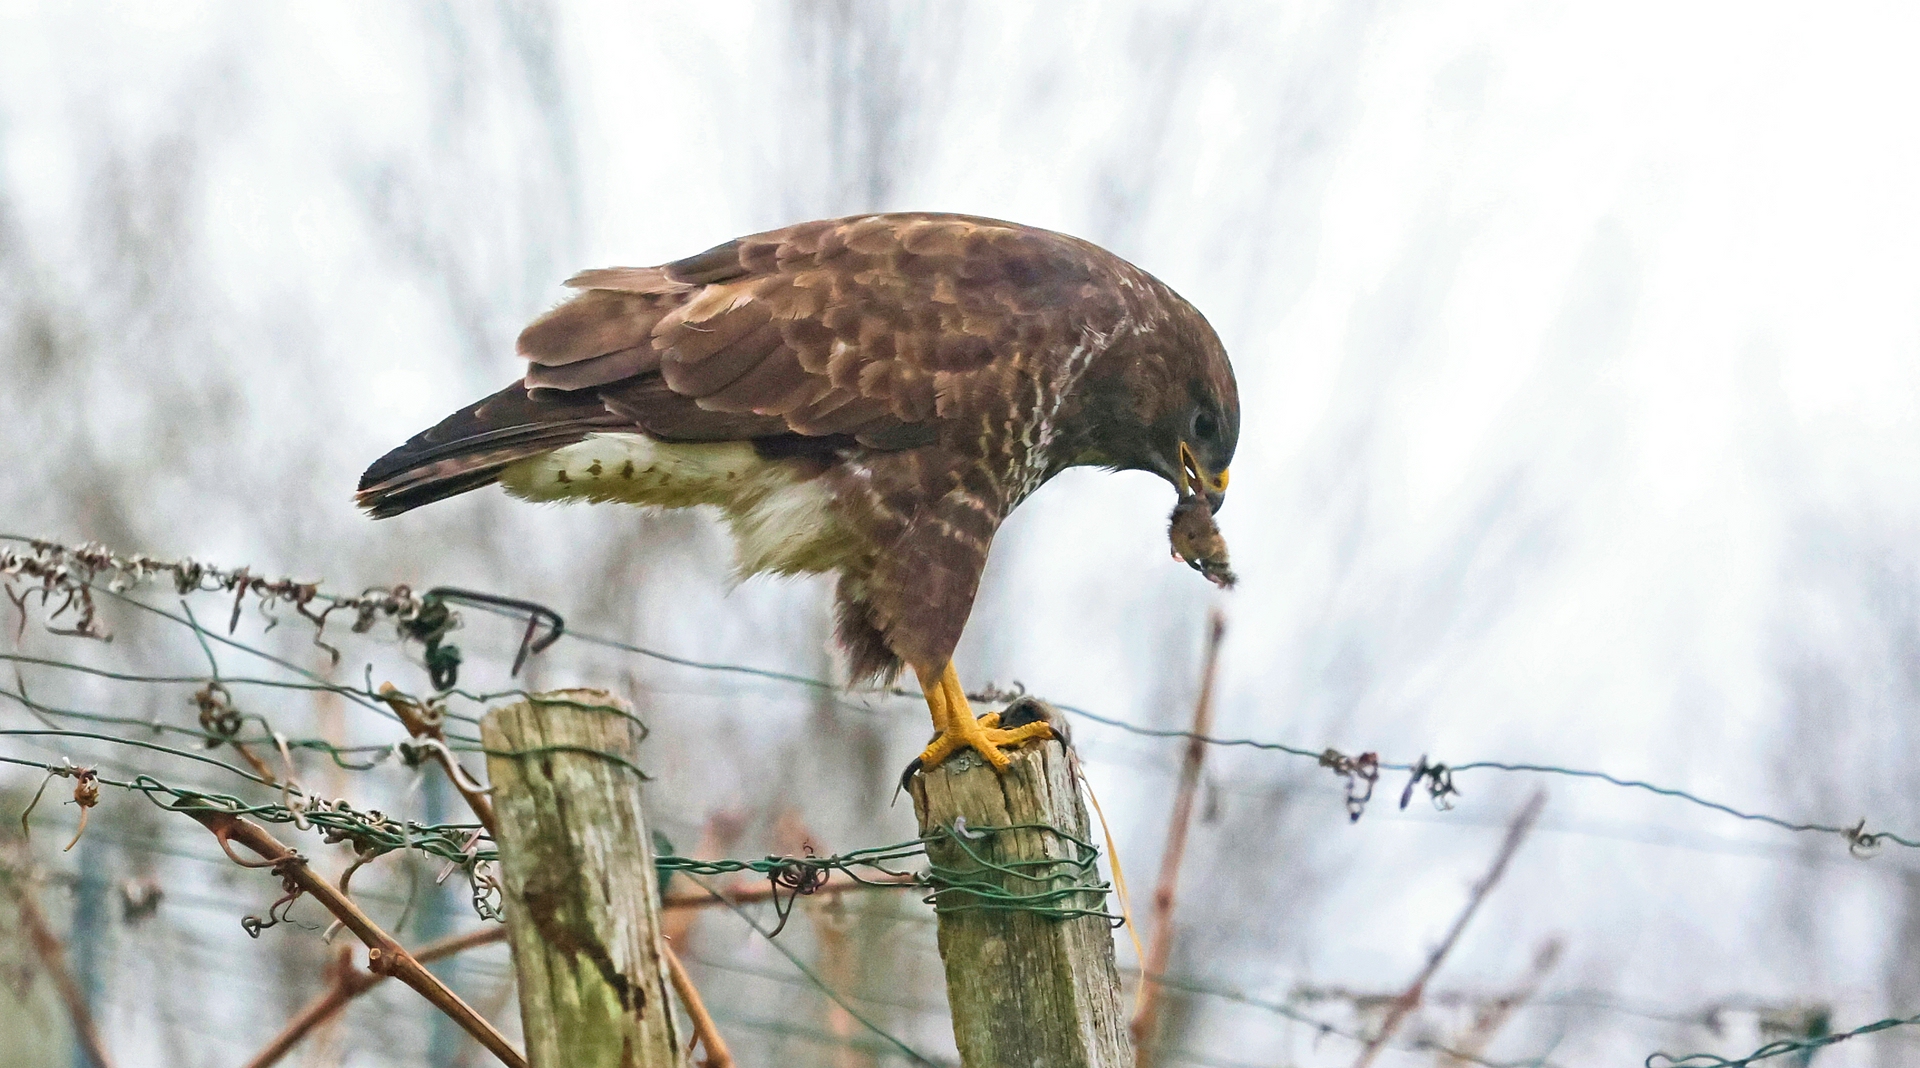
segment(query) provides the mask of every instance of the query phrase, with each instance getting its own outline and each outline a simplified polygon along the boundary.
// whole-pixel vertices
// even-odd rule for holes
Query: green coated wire
[[[942,828],[920,840],[929,847],[928,883],[935,889],[927,899],[938,913],[985,911],[1030,913],[1054,920],[1093,916],[1117,924],[1121,918],[1101,908],[1080,904],[1090,898],[1097,903],[1104,902],[1111,887],[1097,876],[1098,850],[1090,843],[1048,824],[1022,823],[1000,827]],[[974,844],[992,836],[1023,831],[1050,834],[1071,846],[1072,856],[996,861],[984,855]],[[940,864],[933,859],[936,846],[948,846],[971,864]],[[1037,888],[1024,894],[1010,889],[1004,880],[1034,884]]]
[[[141,794],[168,811],[212,813],[255,818],[273,824],[305,822],[321,829],[332,840],[349,842],[359,850],[383,853],[404,848],[417,849],[445,860],[460,862],[494,859],[488,850],[470,849],[466,843],[481,826],[461,823],[429,824],[394,820],[376,811],[360,812],[344,802],[316,800],[312,806],[297,810],[281,803],[249,803],[233,795],[173,787],[145,773],[126,781],[97,777],[98,784]],[[39,769],[53,775],[71,775],[72,767],[0,755],[0,762]],[[226,764],[220,766],[266,786],[270,785],[250,773]],[[46,732],[0,731],[4,734]]]
[[[1557,775],[1604,782],[1622,788],[1640,790],[1679,800],[1747,821],[1762,823],[1789,831],[1833,834],[1845,837],[1853,848],[1862,852],[1886,843],[1920,849],[1920,840],[1891,832],[1868,832],[1862,823],[1850,827],[1818,822],[1797,822],[1762,813],[1753,813],[1685,791],[1595,770],[1531,763],[1476,761],[1453,765],[1380,761],[1380,770],[1416,774],[1416,782],[1426,780],[1437,799],[1450,791],[1450,775],[1483,770]],[[1174,728],[1157,728],[1136,724],[1070,704],[1049,702],[1052,706],[1070,715],[1140,736],[1160,739],[1196,741],[1221,748],[1248,748],[1320,761],[1329,751],[1243,737],[1223,737]],[[666,663],[701,670],[742,674],[818,689],[838,691],[842,688],[828,681],[789,673],[738,665],[700,661],[569,628],[563,637],[584,643],[633,653]],[[889,697],[920,697],[918,692],[901,687],[876,692]]]
[[[894,876],[900,875],[885,865],[924,855],[924,843],[919,839],[886,846],[869,847],[833,856],[770,856],[756,860],[704,860],[668,855],[656,856],[656,865],[663,873],[711,876],[750,872],[764,876],[790,878],[803,885],[817,881],[819,876],[838,871],[864,883],[872,884],[877,881],[865,878],[854,868],[863,867]],[[813,878],[807,878],[805,873],[815,873]]]
[[[94,723],[131,727],[157,734],[175,734],[204,740],[210,748],[222,744],[275,746],[283,744],[292,749],[326,753],[339,768],[364,772],[377,767],[382,761],[350,762],[343,758],[350,753],[391,753],[397,744],[404,747],[407,742],[354,745],[340,745],[316,738],[288,738],[270,733],[258,736],[231,735],[149,719],[93,713],[47,705],[0,686],[0,697],[7,698],[42,716],[76,719]],[[101,736],[50,728],[42,733],[56,736],[63,734],[159,749],[173,755],[202,761],[201,755],[146,743],[139,743],[117,736]],[[255,713],[242,718],[255,720],[271,730],[268,720]]]
[[[854,1019],[917,1064],[940,1068],[938,1063],[917,1052],[903,1041],[866,1017],[796,955],[758,923],[746,910],[716,889],[697,874],[682,869],[689,878],[730,910],[771,945],[824,994]]]
[[[204,685],[216,681],[227,687],[256,686],[305,692],[326,693],[384,703],[388,696],[369,688],[338,683],[221,675],[148,675],[120,672],[71,662],[4,652],[0,652],[0,662],[11,662],[85,674],[110,680],[150,684]],[[518,688],[478,692],[457,687],[437,692],[435,698],[457,697],[479,705],[487,705],[500,700],[541,698],[542,702],[593,711],[604,711],[632,718],[644,728],[645,724],[630,711],[611,705],[570,701]],[[423,705],[431,700],[405,691],[396,691],[394,696]],[[133,724],[145,726],[151,721],[129,720]],[[477,722],[478,717],[458,717]]]
[[[755,860],[704,860],[668,855],[655,858],[662,874],[684,874],[695,879],[751,871],[798,895],[809,892],[836,870],[861,883],[876,883],[862,869],[896,878],[903,874],[891,865],[925,856],[929,843],[949,842],[973,863],[972,869],[931,864],[914,882],[932,890],[926,899],[939,912],[981,910],[1029,912],[1053,920],[1092,915],[1113,922],[1111,913],[1073,903],[1088,897],[1101,902],[1109,887],[1095,878],[1097,849],[1049,824],[1027,824],[967,829],[964,836],[946,829],[922,838],[830,856],[770,856]],[[250,803],[232,795],[172,786],[142,773],[131,780],[96,779],[102,785],[138,792],[167,810],[254,817],[270,824],[308,824],[320,830],[330,842],[349,842],[359,854],[379,855],[399,849],[414,849],[461,866],[471,877],[477,865],[498,860],[498,851],[477,824],[400,822],[375,811],[361,811],[342,801],[310,798],[298,809],[279,802]],[[1075,857],[999,862],[984,857],[970,841],[1022,830],[1053,834],[1074,846]],[[95,738],[191,757],[271,788],[277,785],[225,762],[166,747],[108,735],[41,729],[0,730],[0,736],[57,736]],[[489,754],[521,758],[546,752],[575,752],[606,759],[643,776],[642,771],[620,756],[583,747],[558,745]],[[0,762],[41,769],[51,775],[71,774],[66,766],[0,755]],[[1022,893],[980,877],[984,871],[1037,884],[1034,891]]]
[[[0,728],[0,736],[37,737],[51,736],[107,742],[155,751],[213,766],[260,785],[274,787],[278,785],[250,771],[204,755],[154,743],[112,735],[55,728]]]
[[[1920,1014],[1911,1017],[1882,1019],[1842,1033],[1796,1039],[1784,1039],[1767,1044],[1741,1058],[1730,1059],[1707,1053],[1699,1053],[1678,1057],[1662,1052],[1651,1054],[1646,1059],[1644,1068],[1745,1068],[1756,1063],[1793,1053],[1809,1053],[1851,1039],[1895,1028],[1920,1024]]]

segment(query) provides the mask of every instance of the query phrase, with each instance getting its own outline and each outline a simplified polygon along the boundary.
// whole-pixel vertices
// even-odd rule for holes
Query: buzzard
[[[918,675],[938,735],[920,759],[926,768],[967,747],[1003,770],[1006,747],[1049,734],[1044,722],[1003,730],[994,715],[974,718],[950,659],[968,617],[995,531],[1012,510],[1052,476],[1074,465],[1155,472],[1173,484],[1181,498],[1172,529],[1176,551],[1218,581],[1226,558],[1199,560],[1183,544],[1219,545],[1210,514],[1221,506],[1240,423],[1235,379],[1219,338],[1198,311],[1152,275],[1084,240],[1016,224],[962,215],[902,212],[811,222],[737,239],[660,267],[591,269],[567,281],[579,293],[526,327],[517,346],[531,367],[521,381],[454,414],[382,457],[364,473],[356,500],[380,518],[496,482],[521,499],[717,507],[731,525],[740,575],[837,572],[836,635],[857,680],[890,680],[904,663]]]

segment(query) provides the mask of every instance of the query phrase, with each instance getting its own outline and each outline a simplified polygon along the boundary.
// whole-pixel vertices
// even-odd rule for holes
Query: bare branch
[[[1423,968],[1406,990],[1396,999],[1374,1037],[1370,1039],[1355,1063],[1354,1068],[1368,1068],[1408,1015],[1420,1005],[1427,984],[1445,959],[1488,894],[1503,876],[1513,856],[1534,825],[1545,802],[1545,793],[1536,791],[1510,824],[1501,847],[1487,874],[1474,886],[1467,903],[1438,947],[1432,952]]]
[[[1188,738],[1158,878],[1152,902],[1152,934],[1146,960],[1142,962],[1140,995],[1130,1030],[1136,1050],[1137,1068],[1148,1068],[1154,1061],[1153,1035],[1158,1018],[1162,989],[1156,977],[1165,974],[1171,956],[1174,932],[1173,917],[1179,874],[1190,826],[1192,809],[1207,747],[1202,739],[1210,734],[1219,655],[1225,632],[1225,618],[1217,609],[1211,613],[1200,691],[1195,705],[1191,734]]]
[[[451,1018],[510,1068],[528,1068],[524,1057],[507,1042],[504,1036],[371,920],[353,901],[313,870],[306,860],[258,825],[230,813],[186,810],[209,829],[234,861],[248,867],[269,867],[293,888],[313,896],[368,946],[369,968],[372,973],[394,976],[411,987]],[[264,860],[263,864],[250,864],[231,852],[230,843],[236,840]]]
[[[735,1063],[726,1044],[685,967],[670,945],[663,945],[663,954],[669,973],[669,979],[689,1016],[697,1038],[705,1053],[701,1068],[734,1068]]]
[[[347,1006],[349,1002],[381,983],[387,976],[353,968],[300,1010],[274,1039],[249,1061],[244,1068],[269,1068],[309,1034]],[[773,899],[777,888],[758,885],[735,891],[720,888],[718,897],[704,890],[669,894],[662,901],[663,910],[686,912],[729,904],[753,903]],[[427,943],[413,952],[414,959],[425,965],[468,950],[506,941],[507,931],[503,925],[488,925]],[[873,889],[908,888],[918,885],[909,876],[896,879],[871,879],[866,882],[843,879],[820,888],[813,897]]]
[[[1486,1050],[1498,1033],[1518,1010],[1535,996],[1548,975],[1558,963],[1563,947],[1559,938],[1548,938],[1538,949],[1526,975],[1517,987],[1480,1008],[1468,1033],[1453,1044],[1448,1052],[1442,1054],[1436,1063],[1436,1068],[1466,1068]]]

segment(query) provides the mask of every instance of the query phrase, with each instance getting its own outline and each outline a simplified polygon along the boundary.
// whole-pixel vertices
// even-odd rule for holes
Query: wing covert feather
[[[653,434],[685,440],[725,440],[740,436],[852,434],[876,448],[907,447],[934,439],[952,398],[1001,389],[1018,365],[1044,351],[1071,348],[1087,330],[1106,332],[1121,319],[1119,261],[1075,238],[990,220],[955,215],[907,214],[828,220],[741,238],[660,267],[592,269],[568,281],[583,292],[526,328],[518,349],[532,363],[525,383],[542,391],[597,390],[608,411],[630,418]]]

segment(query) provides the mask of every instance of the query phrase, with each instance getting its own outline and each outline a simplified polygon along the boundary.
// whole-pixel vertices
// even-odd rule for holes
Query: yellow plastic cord
[[[1084,788],[1100,823],[1120,903],[1123,921],[1135,947],[1140,977],[1136,985],[1136,1015],[1143,998],[1147,980],[1145,973],[1147,957],[1131,912],[1130,899],[1118,852],[1100,804],[1083,769],[1075,769],[1080,772],[1077,776]],[[1077,753],[1074,761],[1078,765]]]

